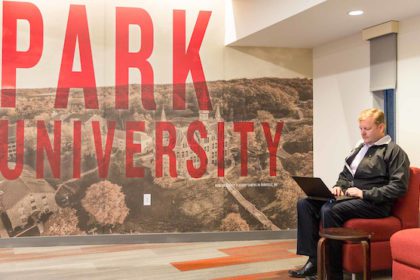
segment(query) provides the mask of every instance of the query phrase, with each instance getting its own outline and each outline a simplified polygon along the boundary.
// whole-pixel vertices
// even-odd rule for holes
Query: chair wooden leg
[[[371,279],[371,275],[370,262],[371,262],[370,257],[370,242],[365,240],[364,239],[361,243],[363,250],[364,258],[364,264],[363,279],[365,280],[369,280]]]
[[[321,237],[318,242],[317,247],[317,271],[318,279],[325,279],[325,248],[326,238],[322,237]]]

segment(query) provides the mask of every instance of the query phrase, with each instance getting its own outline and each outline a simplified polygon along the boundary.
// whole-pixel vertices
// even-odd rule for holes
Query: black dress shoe
[[[317,280],[318,279],[317,275],[313,275],[315,276],[309,276],[305,277],[305,280]]]
[[[299,278],[303,278],[311,276],[315,276],[317,273],[317,268],[316,263],[314,263],[310,260],[308,260],[304,266],[300,269],[296,270],[290,270],[289,269],[288,274],[290,277]]]

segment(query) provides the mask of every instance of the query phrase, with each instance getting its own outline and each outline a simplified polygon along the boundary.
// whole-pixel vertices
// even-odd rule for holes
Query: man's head
[[[359,124],[360,132],[365,144],[372,144],[380,139],[385,136],[385,121],[384,112],[375,108],[371,108],[373,109],[368,109],[361,112],[359,116]]]

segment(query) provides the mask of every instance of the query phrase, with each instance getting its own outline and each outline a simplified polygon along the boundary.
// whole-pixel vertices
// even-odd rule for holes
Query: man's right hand
[[[333,187],[331,191],[333,195],[337,196],[341,196],[345,194],[343,192],[341,188],[341,187],[336,186],[334,187]]]

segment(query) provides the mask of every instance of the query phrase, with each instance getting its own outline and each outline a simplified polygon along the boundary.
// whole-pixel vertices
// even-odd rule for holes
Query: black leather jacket
[[[374,145],[369,148],[359,165],[354,175],[350,172],[349,167],[354,158],[363,146],[363,144],[355,149],[346,160],[346,165],[340,174],[336,185],[341,187],[344,191],[350,187],[357,187],[363,191],[363,199],[371,201],[377,204],[389,205],[391,207],[395,199],[404,195],[407,189],[409,178],[409,167],[410,163],[407,154],[398,145],[391,141],[385,144]]]

